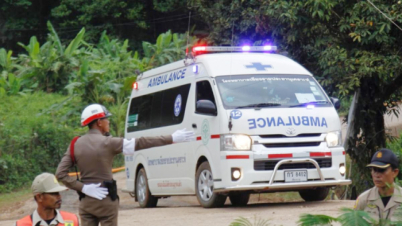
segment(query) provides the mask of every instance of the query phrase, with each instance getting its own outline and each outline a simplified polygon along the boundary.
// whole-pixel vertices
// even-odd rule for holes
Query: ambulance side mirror
[[[211,115],[216,116],[217,114],[217,110],[215,105],[212,101],[208,100],[198,100],[196,104],[196,113]]]
[[[340,100],[339,99],[334,97],[330,97],[330,99],[334,106],[337,111],[340,107]]]

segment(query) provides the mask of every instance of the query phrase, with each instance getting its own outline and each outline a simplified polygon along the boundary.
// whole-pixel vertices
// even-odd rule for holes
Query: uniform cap
[[[367,165],[367,167],[387,168],[388,167],[391,165],[395,167],[398,167],[398,159],[394,153],[391,150],[383,148],[376,152],[373,156],[370,164]]]
[[[68,190],[68,188],[61,186],[54,175],[49,173],[43,173],[39,175],[34,179],[34,180],[31,187],[32,191],[34,194],[47,193],[61,192],[62,191]]]

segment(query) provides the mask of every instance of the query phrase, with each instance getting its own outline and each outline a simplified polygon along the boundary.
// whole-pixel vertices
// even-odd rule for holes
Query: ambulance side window
[[[179,124],[183,121],[188,96],[190,88],[190,84],[184,85],[137,97],[132,99],[130,104],[129,115],[127,119],[127,132],[133,132],[148,129]]]
[[[209,81],[201,81],[196,83],[196,104],[198,100],[209,100],[216,105],[214,95]]]
[[[142,130],[150,127],[151,125],[151,121],[152,105],[154,97],[154,95],[144,95],[146,96],[142,96],[135,98],[132,99],[131,104],[129,115],[127,122],[128,125],[127,130],[129,132],[140,130]]]

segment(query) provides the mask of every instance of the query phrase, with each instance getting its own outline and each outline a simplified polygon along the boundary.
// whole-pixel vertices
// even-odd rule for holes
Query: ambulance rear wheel
[[[229,195],[229,198],[233,206],[246,206],[249,200],[250,196],[250,194],[248,193],[239,193],[235,194]]]
[[[203,162],[199,167],[197,170],[196,175],[196,180],[195,184],[196,188],[196,195],[199,202],[202,207],[206,208],[210,208],[219,207],[223,206],[225,202],[227,197],[223,195],[218,194],[213,191],[214,187],[214,184],[212,172],[210,166],[208,162]]]
[[[303,190],[299,191],[300,196],[306,201],[319,201],[326,200],[324,199],[328,196],[329,190],[329,188],[327,187],[317,187],[319,188]]]
[[[136,196],[140,207],[144,208],[155,207],[157,206],[158,198],[151,195],[149,188],[147,176],[144,168],[143,168],[139,170],[139,171],[136,178]]]

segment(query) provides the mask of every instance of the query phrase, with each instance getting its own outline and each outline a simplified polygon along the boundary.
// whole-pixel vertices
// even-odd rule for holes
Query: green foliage
[[[23,94],[24,93],[20,92],[21,88],[21,79],[20,79],[13,74],[11,73],[3,73],[1,77],[0,78],[0,97],[7,95]]]
[[[343,226],[353,226],[357,225],[361,226],[378,225],[378,222],[376,222],[371,218],[367,212],[356,210],[345,208],[341,208],[342,213],[339,217],[335,218],[330,216],[324,215],[302,214],[298,222],[300,226],[317,226],[332,225],[333,222],[339,222]]]
[[[337,218],[337,221],[341,223],[344,226],[352,226],[356,225],[367,226],[375,224],[375,220],[371,218],[369,214],[367,212],[363,211],[356,210],[345,208],[341,209],[343,213]]]
[[[108,0],[59,0],[57,6],[52,8],[49,16],[55,24],[64,30],[68,30],[79,27],[87,27],[87,40],[92,42],[96,41],[103,31],[107,30],[112,37],[118,37],[121,39],[129,39],[130,43],[136,49],[140,49],[142,40],[153,40],[157,35],[167,31],[166,27],[174,28],[176,31],[183,32],[187,29],[187,20],[182,18],[188,11],[186,7],[186,1],[182,0],[156,1],[130,1]],[[166,18],[164,21],[159,18]]]
[[[155,44],[147,42],[146,47],[149,55],[143,57],[137,52],[129,51],[128,40],[122,42],[117,39],[111,39],[104,31],[97,45],[85,42],[85,31],[83,27],[68,45],[62,44],[58,34],[51,23],[47,23],[49,34],[46,42],[42,46],[36,37],[32,37],[27,45],[18,43],[27,53],[19,54],[17,58],[12,58],[12,52],[0,48],[0,96],[3,101],[0,107],[0,166],[0,180],[7,183],[0,187],[0,193],[11,191],[22,186],[29,185],[37,174],[45,171],[54,172],[72,137],[86,133],[86,129],[79,126],[81,110],[87,105],[94,102],[103,104],[114,114],[111,118],[111,133],[115,136],[123,136],[128,99],[137,75],[156,66],[184,58],[186,43],[186,35],[168,32],[159,36]],[[118,167],[124,164],[124,158],[121,154],[114,159],[113,166]],[[191,43],[196,42],[195,38],[191,37]]]
[[[253,223],[248,219],[243,217],[238,217],[240,218],[236,219],[232,222],[231,222],[230,226],[266,226],[271,225],[267,222],[270,220],[266,220],[259,218],[258,219],[255,215]]]
[[[301,226],[312,226],[327,225],[331,225],[332,222],[336,221],[336,218],[330,217],[331,216],[321,215],[303,214],[300,217],[299,222]]]
[[[18,44],[26,50],[28,54],[19,54],[19,61],[23,68],[18,72],[18,76],[24,80],[24,84],[26,87],[47,92],[62,92],[64,87],[68,84],[69,78],[80,64],[79,57],[82,53],[78,49],[82,44],[85,31],[84,27],[70,43],[66,49],[61,44],[59,38],[52,25],[48,22],[48,27],[50,31],[48,41],[41,46],[35,36],[31,37],[29,44],[27,45],[20,43]]]
[[[47,114],[40,114],[43,110],[56,103],[62,101],[65,97],[54,94],[45,94],[41,92],[32,94],[28,94],[24,96],[6,96],[2,98],[3,101],[0,107],[0,146],[0,180],[5,181],[6,185],[0,186],[0,193],[12,190],[30,184],[35,176],[42,172],[54,172],[62,156],[66,150],[72,136],[81,132],[66,124],[59,123],[59,118],[69,109],[65,107]]]
[[[2,0],[0,3],[0,46],[5,48],[14,50],[14,52],[18,50],[17,42],[26,42],[31,36],[35,35],[38,37],[46,34],[46,29],[42,29],[46,26],[46,22],[49,18],[50,8],[54,7],[58,4],[59,0],[53,1],[47,1],[45,5],[43,1],[31,0]]]
[[[12,60],[12,51],[8,51],[8,52],[3,48],[1,48],[0,51],[0,71],[3,71],[1,72],[7,71],[11,72],[13,70],[14,66]]]
[[[165,33],[159,35],[157,39],[155,45],[148,42],[143,42],[143,49],[145,57],[151,59],[155,59],[153,66],[159,66],[176,61],[185,57],[185,52],[186,48],[190,46],[194,45],[197,40],[191,36],[189,41],[190,45],[188,46],[186,44],[187,40],[185,34],[178,34],[176,33],[172,34],[170,30]]]
[[[22,82],[20,78],[16,77],[13,73],[17,68],[21,67],[14,62],[14,58],[12,58],[12,51],[7,51],[3,48],[0,48],[0,97],[7,95],[12,95],[21,94],[23,93],[21,89],[22,85],[21,82]]]
[[[187,0],[141,1],[99,0],[58,0],[45,2],[36,0],[4,0],[0,2],[0,47],[11,49],[15,52],[21,51],[16,44],[18,42],[26,43],[31,36],[36,36],[39,42],[43,43],[46,39],[47,30],[45,30],[47,21],[50,19],[60,33],[61,43],[64,44],[74,38],[74,34],[82,27],[86,27],[86,40],[92,42],[97,41],[101,33],[106,30],[112,37],[122,39],[128,39],[131,46],[135,49],[141,48],[142,41],[149,41],[155,39],[159,33],[166,32],[168,28],[180,33],[184,33],[187,29],[188,18],[185,17],[188,15]],[[192,18],[192,24],[197,22]]]
[[[78,0],[61,0],[59,5],[57,7],[53,8],[51,14],[59,22],[62,27],[79,27],[86,26],[90,28],[89,36],[90,40],[95,40],[103,30],[109,29],[113,31],[117,29],[112,27],[114,23],[131,22],[132,24],[144,29],[148,26],[144,20],[144,16],[142,12],[144,9],[144,3],[132,1],[128,2],[113,0],[85,1]],[[98,28],[97,25],[101,20],[102,26]]]

